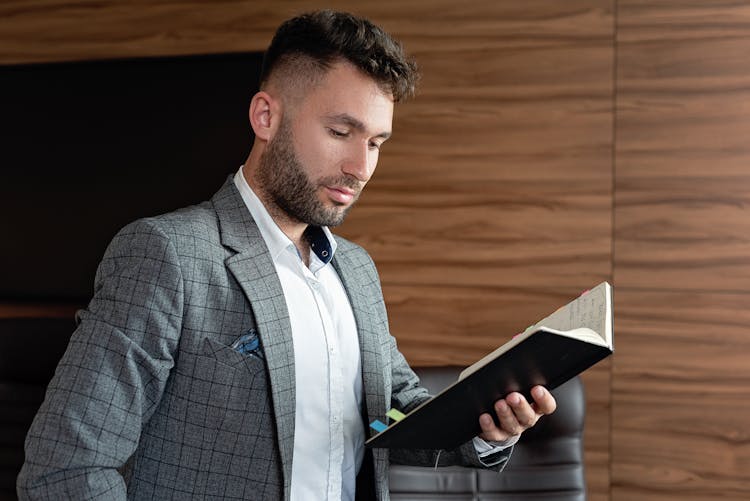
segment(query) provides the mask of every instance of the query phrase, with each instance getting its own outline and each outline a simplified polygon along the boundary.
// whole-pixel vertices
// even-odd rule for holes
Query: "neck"
[[[304,236],[304,233],[308,225],[291,217],[279,207],[257,181],[253,175],[255,171],[251,165],[252,154],[247,162],[243,165],[242,170],[243,175],[247,183],[260,200],[275,223],[279,228],[294,244],[306,266],[309,265],[310,248],[308,243]]]

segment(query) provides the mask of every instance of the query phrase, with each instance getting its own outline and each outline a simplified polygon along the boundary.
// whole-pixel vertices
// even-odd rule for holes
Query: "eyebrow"
[[[341,114],[327,115],[326,118],[331,121],[338,123],[342,123],[351,127],[355,129],[360,132],[366,132],[366,128],[363,122],[352,116],[346,113],[339,113]],[[387,131],[376,135],[375,137],[383,138],[384,139],[388,139],[391,135],[391,131]]]

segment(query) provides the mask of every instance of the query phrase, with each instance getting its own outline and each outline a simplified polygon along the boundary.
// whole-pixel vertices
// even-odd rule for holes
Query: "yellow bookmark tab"
[[[403,413],[398,410],[394,408],[391,408],[385,415],[389,417],[395,421],[401,421],[405,416]]]

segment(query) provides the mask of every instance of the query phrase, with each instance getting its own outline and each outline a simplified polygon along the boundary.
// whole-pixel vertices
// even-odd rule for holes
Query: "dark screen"
[[[3,163],[0,173],[0,299],[84,300],[92,294],[95,269],[109,241],[122,226],[139,217],[158,214],[208,199],[246,158],[253,140],[247,117],[248,104],[256,89],[262,54],[247,54],[145,59],[0,67],[0,141]]]

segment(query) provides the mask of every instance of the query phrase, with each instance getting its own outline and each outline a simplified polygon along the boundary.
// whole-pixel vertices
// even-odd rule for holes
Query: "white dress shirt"
[[[240,169],[233,179],[268,247],[281,283],[290,317],[294,349],[296,394],[295,427],[291,487],[291,501],[354,499],[356,477],[364,456],[365,431],[360,410],[362,406],[362,388],[361,361],[356,324],[346,291],[330,261],[337,245],[327,228],[314,229],[320,242],[310,254],[310,265],[306,267],[292,242],[275,223],[247,183]]]

